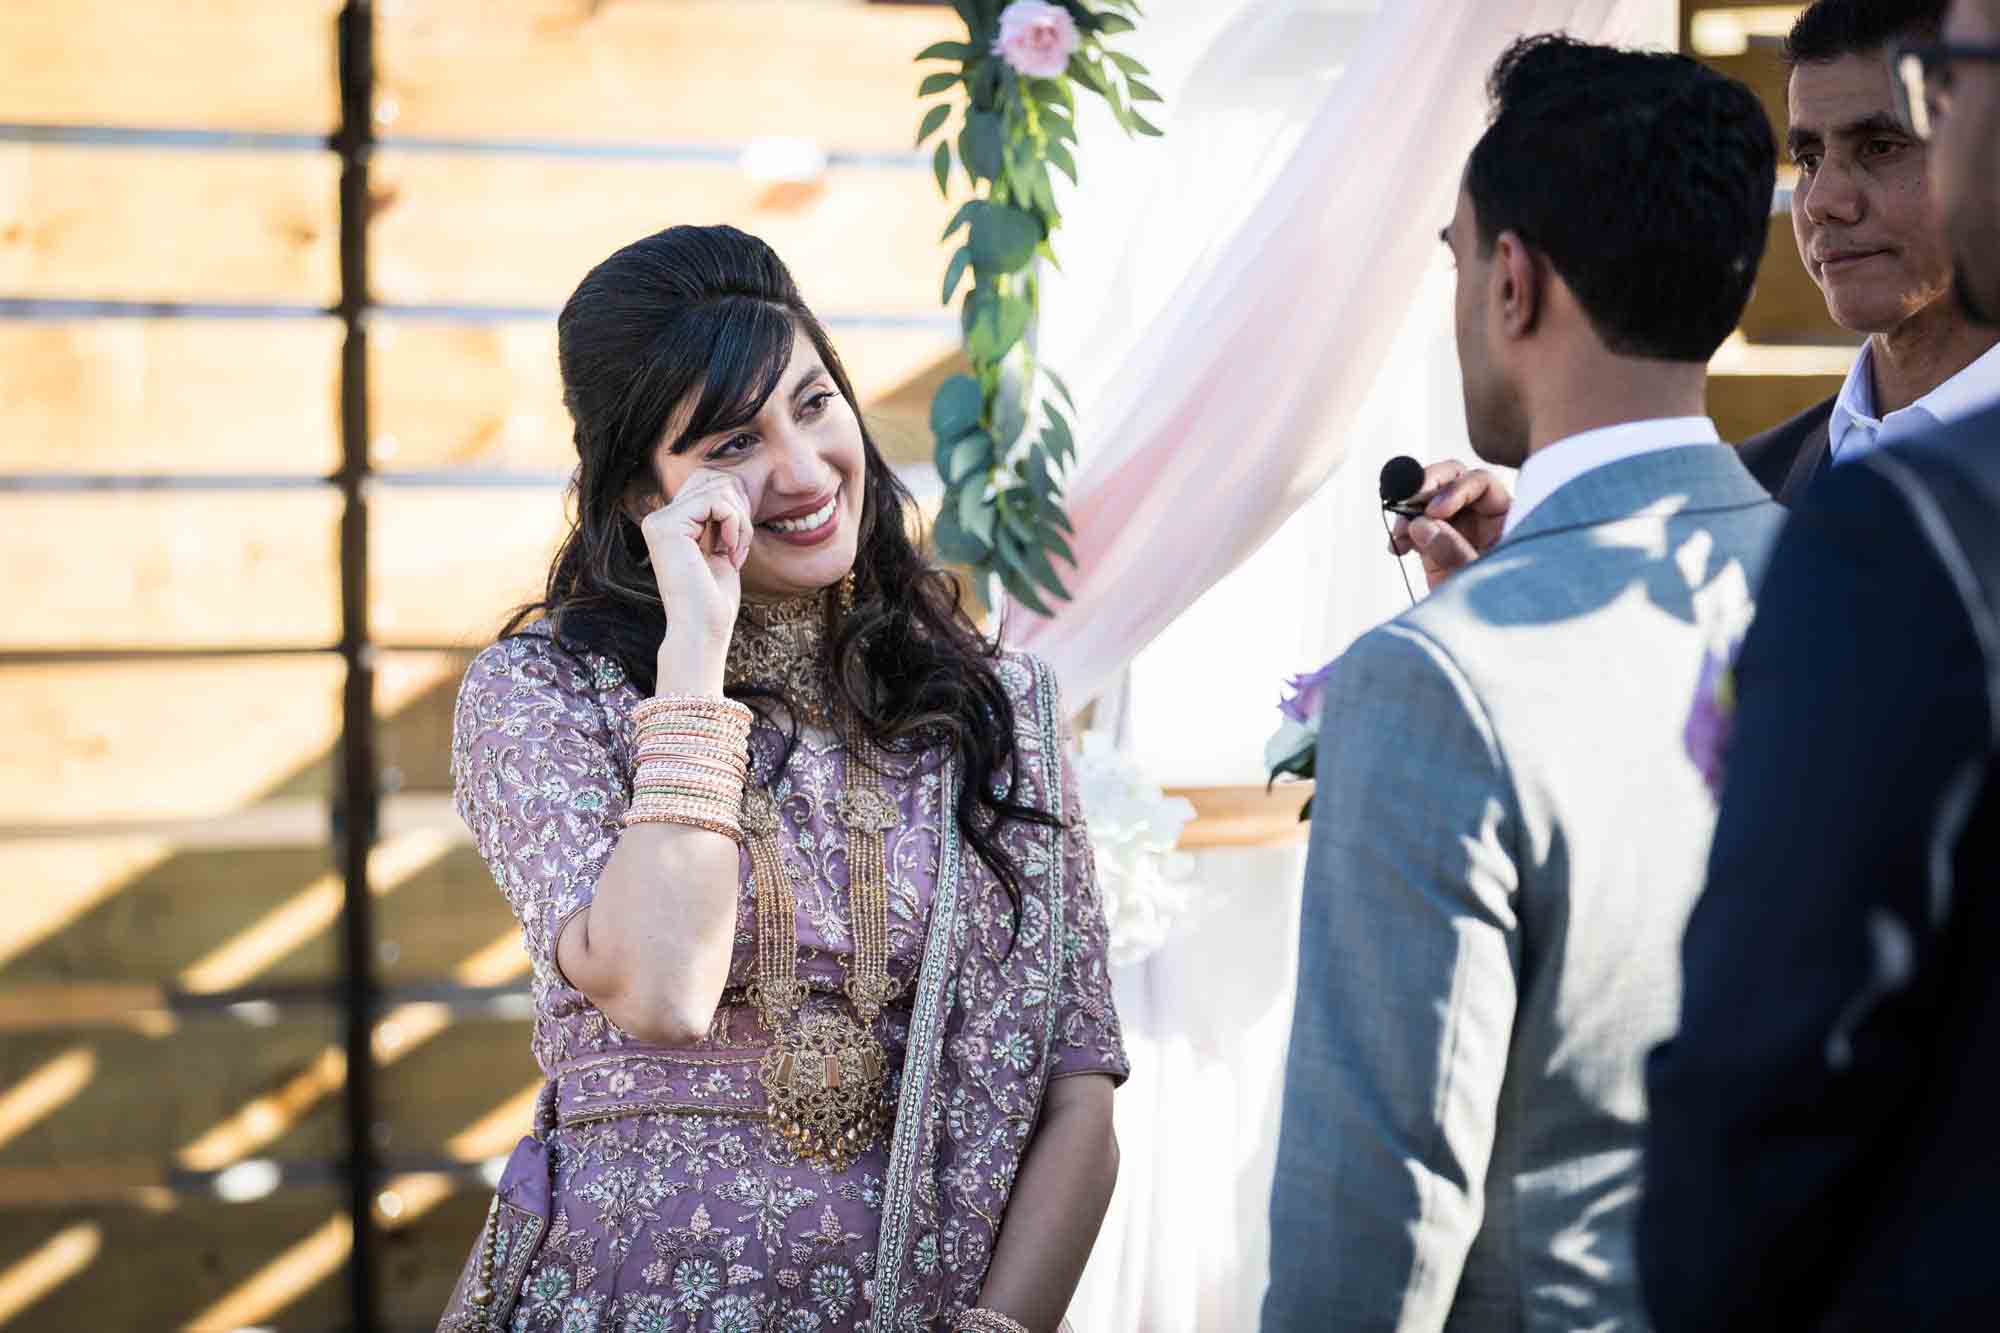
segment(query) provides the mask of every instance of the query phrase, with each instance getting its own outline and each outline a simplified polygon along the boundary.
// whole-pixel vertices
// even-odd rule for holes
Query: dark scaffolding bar
[[[342,775],[334,828],[344,880],[343,945],[347,1066],[345,1109],[353,1244],[348,1269],[351,1309],[355,1333],[377,1333],[380,1328],[378,1238],[373,1205],[381,1173],[374,1127],[376,1117],[372,1036],[378,1001],[368,863],[378,820],[373,660],[368,621],[368,533],[369,428],[366,327],[368,303],[367,229],[374,87],[373,14],[369,0],[346,0],[337,23],[342,116],[335,144],[341,159],[340,216],[341,318],[345,327],[341,379],[342,466],[338,478],[344,500],[340,534],[342,621],[341,651],[347,667],[343,704]]]

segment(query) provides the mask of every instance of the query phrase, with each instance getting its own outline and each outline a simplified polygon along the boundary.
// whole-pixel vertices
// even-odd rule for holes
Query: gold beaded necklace
[[[846,1169],[873,1142],[889,1117],[882,1100],[888,1059],[872,1027],[901,987],[889,974],[886,834],[901,818],[895,801],[882,787],[876,757],[865,752],[859,727],[833,696],[826,657],[826,633],[829,614],[852,608],[852,574],[831,595],[778,604],[744,604],[732,639],[727,674],[729,684],[780,688],[801,725],[839,728],[847,745],[847,775],[835,805],[846,830],[853,956],[844,988],[855,1016],[825,1009],[798,1016],[808,990],[797,974],[797,896],[793,883],[802,874],[786,856],[776,801],[754,776],[746,780],[741,821],[749,849],[756,900],[757,974],[750,993],[773,1037],[759,1071],[773,1128],[801,1158],[837,1171]]]

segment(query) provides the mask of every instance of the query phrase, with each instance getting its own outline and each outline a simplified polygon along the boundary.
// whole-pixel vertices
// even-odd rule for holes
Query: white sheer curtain
[[[1373,502],[1379,464],[1399,452],[1426,459],[1466,453],[1451,327],[1451,278],[1435,234],[1450,215],[1464,157],[1484,123],[1486,70],[1512,36],[1560,28],[1589,39],[1670,47],[1678,18],[1669,0],[1156,0],[1136,39],[1168,100],[1165,141],[1124,142],[1102,119],[1084,121],[1083,187],[1067,201],[1059,274],[1048,280],[1040,349],[1079,392],[1083,463],[1071,489],[1080,531],[1076,599],[1050,621],[1020,615],[1011,637],[1052,660],[1074,706],[1102,693],[1123,744],[1157,782],[1196,785],[1256,781],[1282,675],[1318,665],[1408,600]],[[1159,954],[1114,976],[1135,1073],[1118,1098],[1121,1183],[1070,1315],[1079,1333],[1253,1331],[1271,1246],[1266,1213],[1294,978],[1303,846],[1198,852],[1194,909]]]

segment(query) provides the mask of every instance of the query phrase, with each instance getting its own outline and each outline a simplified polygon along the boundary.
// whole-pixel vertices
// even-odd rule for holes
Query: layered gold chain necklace
[[[887,1072],[887,1055],[872,1029],[901,986],[889,974],[886,834],[901,818],[895,801],[882,786],[877,759],[864,751],[860,730],[832,690],[827,653],[828,620],[852,607],[852,576],[826,595],[777,604],[744,603],[732,639],[726,676],[730,685],[781,689],[799,724],[842,732],[847,751],[846,779],[834,804],[847,833],[852,958],[844,988],[854,1014],[818,1009],[801,1016],[808,989],[798,976],[797,881],[803,874],[787,856],[778,806],[770,790],[752,775],[745,785],[741,824],[748,844],[756,902],[757,971],[750,993],[772,1037],[760,1071],[772,1127],[801,1158],[841,1172],[873,1143],[889,1117],[883,1095]]]

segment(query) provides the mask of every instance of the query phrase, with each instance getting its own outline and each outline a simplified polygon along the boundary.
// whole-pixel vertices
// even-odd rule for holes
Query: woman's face
[[[866,464],[860,422],[828,372],[810,338],[798,330],[787,370],[753,422],[693,441],[676,453],[668,447],[679,437],[692,401],[675,413],[653,458],[653,468],[664,499],[672,498],[699,469],[717,471],[738,480],[746,492],[755,529],[740,579],[744,596],[763,602],[810,594],[838,582],[855,564],[863,500]]]

